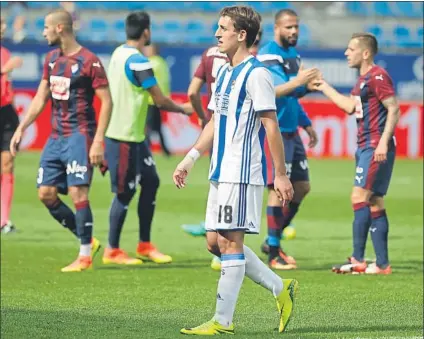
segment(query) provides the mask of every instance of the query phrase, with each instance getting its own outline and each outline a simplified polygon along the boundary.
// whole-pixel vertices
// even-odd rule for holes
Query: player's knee
[[[373,195],[370,199],[370,206],[371,212],[374,212],[382,210],[385,208],[384,205],[384,198],[380,196],[377,196]]]
[[[10,153],[11,152],[2,152],[1,157],[1,172],[2,174],[6,174],[13,173],[13,169],[14,165],[13,158]]]
[[[54,189],[56,188],[46,187],[40,187],[38,191],[38,196],[40,201],[46,206],[50,206],[54,204],[56,202],[57,198],[57,191]]]
[[[121,193],[117,194],[116,197],[120,203],[126,206],[128,206],[135,194],[135,191],[130,191],[132,192]]]
[[[354,188],[351,194],[351,203],[354,204],[366,202],[369,202],[371,196],[371,192],[367,190],[358,187],[354,187]]]
[[[69,187],[69,194],[73,203],[76,204],[86,201],[88,201],[88,186],[72,186],[74,187]]]
[[[294,192],[294,196],[293,201],[295,201],[299,202],[310,192],[311,188],[310,183],[306,181],[301,181],[303,182],[296,182],[293,184]]]
[[[154,175],[149,176],[145,178],[141,184],[144,190],[145,189],[149,189],[152,191],[157,191],[160,185],[160,181],[159,177],[156,172]]]

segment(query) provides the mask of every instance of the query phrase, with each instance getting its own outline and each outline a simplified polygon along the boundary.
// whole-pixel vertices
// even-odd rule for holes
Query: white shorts
[[[255,185],[232,183],[223,183],[211,182],[207,205],[205,224],[206,231],[218,231],[222,230],[243,231],[247,233],[259,234],[261,221],[263,198],[264,187],[259,185]]]

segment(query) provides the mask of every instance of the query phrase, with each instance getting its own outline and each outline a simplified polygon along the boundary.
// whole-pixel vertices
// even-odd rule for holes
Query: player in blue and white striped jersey
[[[181,329],[184,334],[210,335],[234,333],[233,316],[238,295],[245,275],[272,292],[277,301],[280,318],[279,331],[284,331],[292,313],[294,296],[298,284],[296,280],[290,279],[283,280],[265,265],[244,243],[244,233],[259,233],[261,217],[264,186],[266,182],[266,169],[264,149],[264,140],[266,132],[276,172],[274,184],[275,189],[283,203],[292,199],[294,190],[286,173],[284,158],[284,149],[276,115],[275,98],[275,90],[270,72],[249,53],[249,48],[254,42],[260,26],[260,16],[253,8],[245,6],[226,7],[221,11],[216,34],[219,52],[227,54],[229,61],[218,72],[216,79],[216,88],[212,95],[208,108],[214,113],[195,145],[175,170],[173,178],[178,188],[184,187],[186,178],[199,156],[214,144],[209,176],[210,184],[206,215],[206,224],[208,248],[210,252],[221,257],[222,272],[218,285],[216,312],[212,320],[198,327]]]

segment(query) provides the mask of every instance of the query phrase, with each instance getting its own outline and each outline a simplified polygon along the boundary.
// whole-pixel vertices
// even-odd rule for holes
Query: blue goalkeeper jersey
[[[294,47],[284,48],[278,45],[275,41],[271,41],[262,47],[259,51],[257,57],[271,72],[275,86],[284,84],[297,75],[301,61],[299,55]],[[279,121],[280,132],[295,132],[299,126],[305,127],[311,125],[311,121],[303,109],[298,100],[308,92],[305,86],[299,88],[287,95],[276,99],[277,116]]]

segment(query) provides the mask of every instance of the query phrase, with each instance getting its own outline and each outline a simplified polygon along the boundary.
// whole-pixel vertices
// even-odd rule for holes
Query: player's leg
[[[136,152],[134,143],[123,142],[105,137],[105,154],[110,175],[111,189],[114,195],[109,212],[109,222],[108,245],[104,252],[102,260],[103,264],[132,265],[137,265],[142,264],[141,260],[129,257],[127,253],[120,248],[120,238],[124,223],[126,218],[129,205],[136,192],[136,170],[135,166]]]
[[[139,242],[137,248],[137,256],[142,259],[150,260],[159,264],[172,263],[172,257],[161,253],[151,241],[151,229],[156,203],[156,196],[160,183],[154,160],[150,151],[147,146],[146,142],[142,142],[137,145],[137,157],[139,161],[140,184],[142,188],[138,203],[139,233]]]
[[[19,123],[19,119],[12,105],[8,105],[0,108],[1,122],[0,148],[1,154],[1,165],[0,169],[1,173],[1,193],[1,204],[0,208],[1,216],[0,225],[2,233],[9,233],[15,231],[15,226],[10,220],[10,215],[12,204],[14,188],[14,161],[9,149],[11,139]]]
[[[372,240],[376,256],[376,263],[369,265],[365,273],[374,274],[389,274],[392,272],[388,256],[388,241],[389,223],[384,203],[384,197],[387,192],[389,185],[394,165],[395,157],[395,149],[388,151],[386,162],[380,164],[373,184],[371,188],[374,193],[370,200],[371,217],[372,223],[370,230]]]
[[[299,209],[301,203],[305,197],[310,191],[311,187],[310,188],[309,173],[308,162],[305,149],[302,140],[298,134],[293,137],[294,147],[294,153],[292,161],[291,172],[291,181],[293,185],[294,191],[294,196],[291,202],[283,208],[284,217],[283,228],[282,230],[284,234],[284,229],[290,225],[293,219],[297,213]]]
[[[80,249],[78,257],[73,263],[62,269],[62,272],[79,272],[91,268],[93,256],[97,253],[99,246],[96,251],[92,254],[93,226],[93,216],[89,199],[89,189],[92,180],[93,170],[88,156],[92,141],[92,137],[81,133],[75,133],[70,136],[61,138],[61,154],[60,159],[63,167],[66,168],[66,183],[69,190],[70,197],[76,209],[75,216],[75,220],[78,237],[80,238]]]
[[[333,266],[333,271],[337,273],[353,273],[351,272],[361,273],[365,272],[367,265],[364,259],[366,243],[369,229],[371,225],[371,219],[370,200],[372,193],[368,186],[370,181],[374,181],[375,174],[377,169],[376,164],[372,162],[373,156],[373,149],[369,148],[364,149],[358,148],[356,155],[356,164],[354,184],[351,195],[351,201],[354,214],[354,218],[352,227],[353,239],[353,253],[344,264]]]
[[[72,232],[78,238],[74,212],[58,197],[58,192],[65,194],[67,193],[66,175],[66,170],[63,166],[60,159],[60,154],[61,150],[60,145],[60,140],[58,139],[49,138],[41,156],[37,177],[38,196],[41,201],[46,207],[53,218],[60,224]]]
[[[283,208],[279,199],[273,188],[274,176],[274,169],[267,141],[265,144],[265,149],[267,165],[267,182],[269,190],[268,192],[267,215],[268,236],[266,242],[268,246],[268,265],[274,269],[283,270],[288,270],[296,268],[294,259],[286,254],[281,248],[280,243],[282,235],[282,231],[284,220]],[[295,147],[293,139],[284,134],[282,134],[285,151],[285,157],[287,174],[290,178],[291,173],[292,161],[294,155]],[[262,252],[267,252],[267,246],[263,243],[262,248]]]
[[[207,243],[207,247],[210,253],[214,255],[210,265],[213,270],[217,271],[221,271],[221,264],[219,248],[217,240],[216,224],[215,220],[218,213],[218,203],[217,201],[218,197],[217,184],[211,182],[208,196],[205,220],[210,220],[206,225],[206,221],[203,226],[206,237]]]

